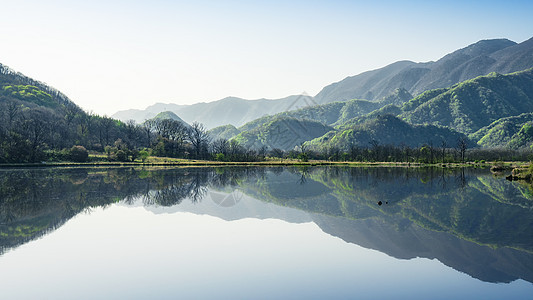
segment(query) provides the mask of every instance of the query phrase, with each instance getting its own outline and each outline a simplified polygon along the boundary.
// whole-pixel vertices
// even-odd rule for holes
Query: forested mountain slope
[[[463,82],[447,89],[436,90],[423,94],[402,106],[403,113],[399,116],[412,124],[431,124],[445,126],[467,134],[473,133],[481,128],[490,124],[498,119],[533,112],[533,68],[525,71],[504,75],[494,73]]]
[[[477,140],[479,145],[485,147],[508,147],[514,149],[525,147],[527,147],[533,144],[533,113],[525,113],[520,115],[500,119],[487,126],[482,128],[470,136],[472,140]]]
[[[102,151],[106,145],[111,145],[118,139],[132,147],[140,145],[141,141],[136,133],[133,124],[127,124],[108,118],[86,113],[66,96],[57,90],[43,83],[16,72],[4,65],[0,65],[0,163],[13,162],[33,162],[40,161],[46,158],[44,151],[53,149],[58,150],[78,145],[91,149]]]
[[[403,88],[415,96],[427,90],[439,88],[446,88],[456,83],[493,72],[497,72],[502,74],[524,70],[533,67],[533,38],[519,44],[505,39],[483,40],[447,55],[435,62],[417,63],[406,61],[397,62],[382,68],[346,78],[341,81],[327,86],[315,96],[315,102],[320,103],[326,103],[334,101],[342,101],[356,98],[361,99],[375,100],[385,97],[398,88]]]
[[[352,146],[363,147],[368,148],[379,145],[407,146],[412,147],[419,147],[425,144],[432,144],[436,146],[440,145],[444,142],[447,146],[455,146],[458,140],[462,139],[467,140],[467,138],[464,134],[456,132],[447,128],[430,125],[412,125],[392,115],[381,115],[361,124],[345,127],[340,130],[331,131],[321,137],[306,143],[306,145],[313,149],[318,150],[330,148],[335,148],[343,150],[347,150]]]

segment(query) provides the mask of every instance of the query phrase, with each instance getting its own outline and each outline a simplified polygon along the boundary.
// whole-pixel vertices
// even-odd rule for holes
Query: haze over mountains
[[[118,112],[112,115],[113,118],[125,121],[132,119],[139,123],[152,118],[162,111],[172,111],[185,121],[190,124],[196,121],[202,123],[208,128],[213,128],[222,125],[231,124],[235,126],[239,126],[265,115],[270,115],[311,105],[314,105],[312,97],[305,95],[294,95],[279,99],[269,99],[247,100],[235,97],[228,97],[217,101],[206,103],[198,103],[190,105],[185,105],[157,103],[143,110],[133,109]]]
[[[420,147],[428,143],[439,145],[444,143],[453,148],[458,139],[468,140],[469,147],[477,146],[488,147],[533,148],[533,38],[519,44],[505,39],[481,41],[449,54],[435,62],[417,63],[406,61],[397,62],[380,69],[366,72],[327,86],[315,96],[295,95],[280,99],[247,100],[231,97],[213,102],[190,105],[156,104],[145,110],[130,110],[117,113],[113,116],[123,120],[134,119],[139,125],[151,118],[168,118],[188,124],[201,123],[209,130],[210,139],[233,139],[246,149],[293,150],[306,145],[318,151],[331,148],[346,150],[352,146],[369,147],[369,143],[387,145]],[[47,85],[0,65],[0,136],[6,141],[1,144],[0,161],[35,161],[40,159],[43,149],[63,149],[78,144],[90,149],[101,150],[119,139],[134,147],[153,147],[152,129],[86,113],[63,94]],[[21,154],[18,148],[31,150]]]
[[[367,72],[347,78],[341,81],[327,86],[315,96],[315,102],[324,103],[353,99],[363,99],[374,100],[382,98],[388,95],[397,88],[404,88],[415,96],[427,90],[448,87],[456,83],[494,72],[505,74],[522,70],[533,67],[533,38],[518,44],[506,39],[497,39],[493,40],[483,40],[447,55],[435,62],[417,63],[409,61],[402,61],[391,64],[383,68]]]
[[[399,88],[415,96],[427,90],[439,88],[445,88],[460,82],[493,72],[504,74],[523,70],[533,67],[533,38],[519,44],[506,39],[483,40],[449,54],[435,62],[416,63],[409,61],[399,61],[379,69],[362,73],[324,87],[316,96],[303,99],[299,96],[290,96],[285,98],[273,100],[247,100],[231,97],[212,102],[189,105],[163,104],[159,103],[142,110],[128,110],[115,113],[112,117],[125,121],[132,118],[139,123],[154,116],[158,113],[167,110],[172,111],[189,123],[196,121],[203,123],[207,128],[230,124],[237,127],[260,117],[316,104],[322,104],[353,99],[362,99],[374,101],[387,97]]]

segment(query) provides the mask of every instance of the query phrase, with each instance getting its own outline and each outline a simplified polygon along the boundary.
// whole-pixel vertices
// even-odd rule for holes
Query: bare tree
[[[142,125],[142,127],[141,128],[144,134],[146,139],[146,143],[147,147],[151,147],[152,141],[152,133],[154,129],[155,124],[154,120],[146,120]]]
[[[446,149],[447,145],[445,140],[442,140],[440,145],[441,149],[442,163],[445,163],[445,159]]]
[[[229,143],[227,139],[222,138],[215,140],[212,144],[212,148],[214,153],[220,153],[226,155],[228,155],[229,149]]]
[[[467,142],[467,140],[463,137],[459,139],[457,143],[457,151],[458,151],[460,155],[461,161],[463,164],[465,161],[465,156],[468,145]]]
[[[10,101],[7,107],[8,127],[8,129],[11,129],[14,122],[20,111],[19,105],[17,105],[17,103],[13,101]]]
[[[189,129],[188,134],[188,139],[193,149],[196,158],[205,158],[207,153],[207,149],[209,141],[209,136],[204,126],[200,123],[194,122]]]

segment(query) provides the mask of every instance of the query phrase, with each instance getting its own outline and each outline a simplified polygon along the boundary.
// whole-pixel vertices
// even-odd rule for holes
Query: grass
[[[23,163],[5,164],[0,164],[0,168],[21,167],[50,167],[89,166],[184,166],[319,166],[323,165],[340,166],[351,166],[402,167],[438,167],[447,168],[470,167],[489,167],[496,162],[480,162],[454,163],[437,163],[433,164],[425,163],[386,162],[357,162],[314,160],[304,162],[297,159],[288,159],[268,158],[264,161],[254,162],[228,162],[203,160],[181,159],[175,158],[150,156],[143,163],[139,158],[132,162],[125,162],[107,161],[107,156],[100,154],[90,154],[89,158],[90,162],[81,163],[64,161],[64,162]],[[524,164],[519,165],[513,164],[513,167],[523,167]],[[504,163],[510,165],[513,163]]]

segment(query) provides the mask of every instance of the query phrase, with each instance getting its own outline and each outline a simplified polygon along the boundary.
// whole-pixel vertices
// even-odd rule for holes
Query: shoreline
[[[219,167],[242,166],[339,166],[362,167],[396,167],[415,168],[426,167],[449,168],[474,167],[483,168],[489,168],[495,164],[495,162],[474,163],[475,162],[461,163],[436,163],[432,164],[420,163],[388,162],[345,162],[313,161],[304,162],[296,161],[273,161],[251,162],[224,162],[196,160],[185,161],[141,162],[57,162],[33,163],[18,163],[0,164],[0,169],[13,168],[43,168],[66,167],[191,167],[195,166],[200,167]],[[526,164],[528,162],[504,162],[510,170]]]

